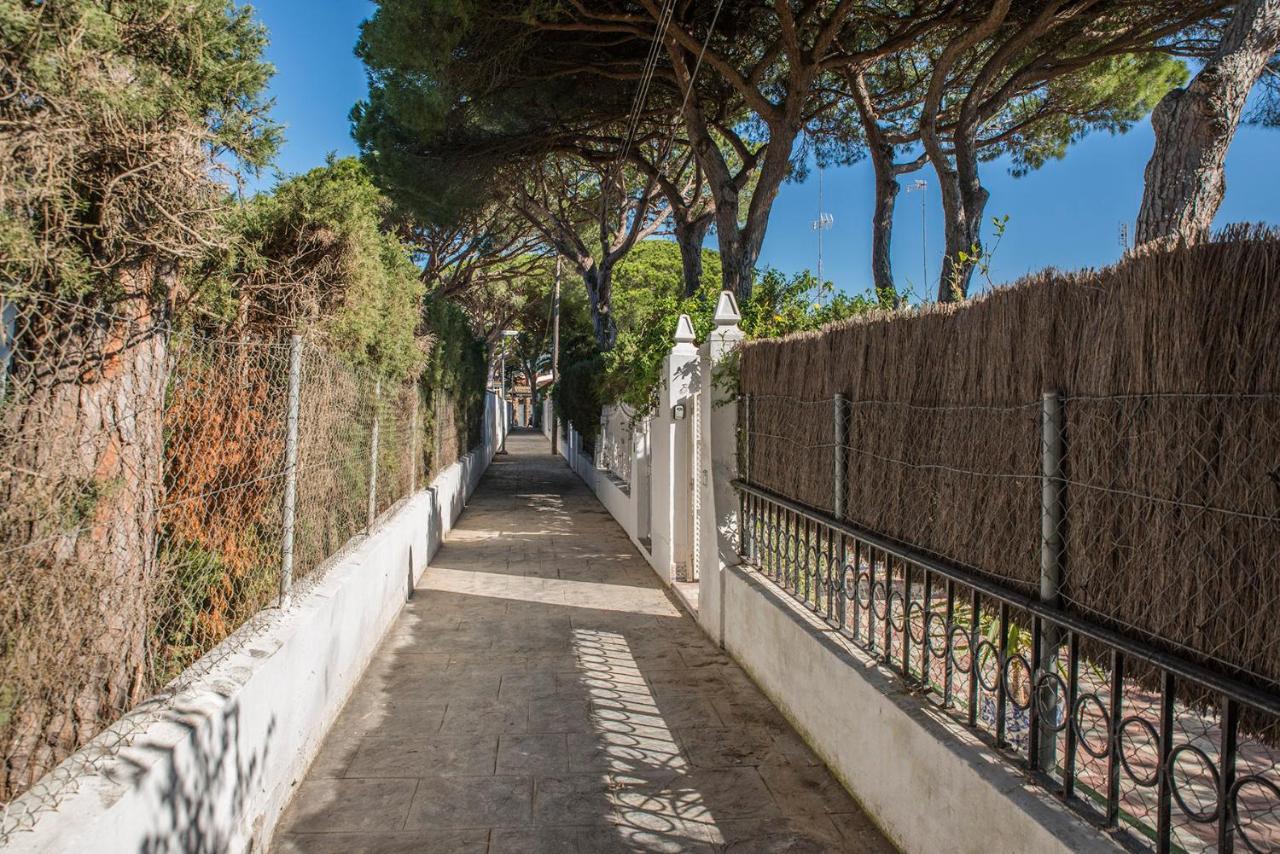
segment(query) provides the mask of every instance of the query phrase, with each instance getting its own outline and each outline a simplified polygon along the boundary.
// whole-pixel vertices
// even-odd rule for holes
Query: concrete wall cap
[[[695,340],[695,334],[690,317],[686,314],[681,314],[679,318],[674,338],[675,343],[693,343]]]
[[[724,326],[735,325],[742,318],[737,301],[732,291],[725,290],[720,293],[714,317],[715,322],[717,326]]]

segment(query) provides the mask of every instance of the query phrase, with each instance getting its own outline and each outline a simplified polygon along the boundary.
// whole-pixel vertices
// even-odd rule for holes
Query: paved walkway
[[[708,851],[759,852],[892,851],[890,846],[739,668],[720,652],[677,606],[610,516],[539,435],[526,432],[508,439],[509,457],[498,457],[344,710],[284,817],[277,852],[520,852]]]

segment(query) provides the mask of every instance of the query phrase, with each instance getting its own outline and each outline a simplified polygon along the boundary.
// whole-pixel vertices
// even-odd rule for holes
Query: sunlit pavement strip
[[[608,513],[537,434],[515,434],[507,441],[510,456],[497,459],[335,724],[282,821],[275,851],[337,852],[888,851],[892,849],[745,675],[680,611]]]

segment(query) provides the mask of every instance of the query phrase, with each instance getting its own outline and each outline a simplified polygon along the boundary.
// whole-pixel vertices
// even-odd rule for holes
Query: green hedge
[[[554,391],[554,405],[557,416],[570,424],[589,444],[593,443],[599,431],[601,410],[606,402],[603,395],[604,359],[600,354],[596,354],[575,362],[561,369],[558,383]]]
[[[479,444],[482,437],[485,391],[487,375],[486,349],[483,341],[474,334],[462,309],[456,304],[440,298],[427,298],[423,304],[423,329],[433,340],[418,384],[427,404],[425,428],[430,439],[442,428],[435,421],[439,409],[435,404],[440,394],[455,408],[456,452],[462,454]],[[440,445],[447,446],[454,437],[440,435]],[[430,448],[438,443],[428,443],[422,447]],[[444,460],[443,464],[448,465],[453,460]]]

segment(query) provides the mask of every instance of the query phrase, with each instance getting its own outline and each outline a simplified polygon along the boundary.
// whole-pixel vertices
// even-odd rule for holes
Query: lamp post
[[[501,454],[506,454],[505,443],[506,437],[510,427],[510,416],[507,390],[506,369],[506,356],[509,339],[518,335],[518,331],[508,329],[501,333],[502,339],[500,361],[499,394],[499,400],[502,408],[503,426],[500,447],[496,453]]]
[[[556,255],[556,290],[552,295],[552,388],[554,389],[559,381],[559,265],[561,265],[561,256]],[[559,451],[559,420],[556,416],[556,401],[552,398],[552,456],[556,456]]]

